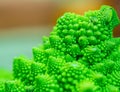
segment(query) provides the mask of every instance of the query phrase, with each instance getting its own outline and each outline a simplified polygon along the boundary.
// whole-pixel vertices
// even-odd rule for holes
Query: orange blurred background
[[[2,1],[2,0],[0,2],[0,28],[7,28],[16,27],[37,26],[46,25],[44,26],[51,25],[55,24],[56,19],[64,13],[64,12],[69,11],[77,13],[82,14],[86,11],[92,9],[99,9],[100,6],[104,4],[110,5],[114,7],[116,9],[120,17],[120,0],[80,0],[76,1],[70,0],[69,1],[65,0],[60,1],[56,0],[6,0]],[[118,28],[116,28],[114,32],[114,36],[119,36],[120,34],[118,30]]]

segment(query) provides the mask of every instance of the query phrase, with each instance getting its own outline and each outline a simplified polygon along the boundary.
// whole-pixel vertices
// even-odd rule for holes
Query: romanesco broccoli
[[[58,19],[56,24],[52,32],[51,32],[49,37],[43,37],[43,45],[36,47],[33,48],[33,59],[27,59],[24,57],[19,57],[14,59],[13,64],[13,74],[15,81],[14,80],[10,81],[1,81],[0,84],[0,92],[120,92],[120,38],[113,38],[112,36],[112,32],[116,25],[120,24],[120,21],[115,10],[112,7],[104,5],[100,8],[100,10],[89,11],[84,14],[84,16],[72,13],[66,13]]]

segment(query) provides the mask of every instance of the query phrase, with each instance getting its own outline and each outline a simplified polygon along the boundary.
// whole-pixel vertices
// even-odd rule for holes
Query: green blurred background
[[[86,11],[90,9],[94,10],[95,9],[99,9],[100,6],[104,4],[110,5],[114,7],[120,15],[120,0],[73,0],[58,0],[17,0],[19,1],[13,0],[1,0],[0,3],[0,69],[4,69],[10,71],[12,71],[12,64],[13,58],[21,55],[25,55],[27,57],[32,58],[32,47],[38,46],[38,45],[42,43],[42,36],[46,35],[47,37],[49,34],[51,30],[52,32],[52,28],[55,24],[56,19],[60,16],[64,14],[62,13],[69,11],[74,12],[79,14],[83,14]],[[114,36],[120,36],[120,34],[118,30],[120,29],[120,27],[117,27],[114,31]]]

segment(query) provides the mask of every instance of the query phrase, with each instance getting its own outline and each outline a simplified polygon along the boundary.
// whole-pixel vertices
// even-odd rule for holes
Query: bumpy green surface
[[[24,57],[19,57],[14,59],[13,64],[13,74],[15,81],[1,81],[0,84],[0,92],[120,92],[120,38],[113,38],[112,36],[112,32],[116,25],[120,24],[120,21],[115,10],[112,7],[108,6],[103,6],[99,9],[101,10],[90,11],[86,12],[83,16],[72,13],[66,13],[61,17],[58,20],[49,37],[43,37],[43,44],[42,46],[33,48],[33,59],[27,59]]]

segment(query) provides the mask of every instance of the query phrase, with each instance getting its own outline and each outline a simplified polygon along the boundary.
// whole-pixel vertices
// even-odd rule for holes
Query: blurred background
[[[64,12],[70,11],[68,12],[74,12],[79,14],[83,14],[85,11],[90,10],[99,9],[101,5],[103,5],[104,4],[113,6],[117,11],[120,18],[120,0],[68,0],[43,0],[0,0],[0,69],[5,69],[9,71],[12,71],[12,62],[13,58],[22,55],[24,55],[29,58],[32,58],[32,47],[37,46],[42,43],[41,39],[42,39],[43,34],[44,35],[48,36],[50,32],[55,24],[58,17],[64,14]],[[120,26],[114,29],[114,31],[113,36],[116,37],[120,36]]]

